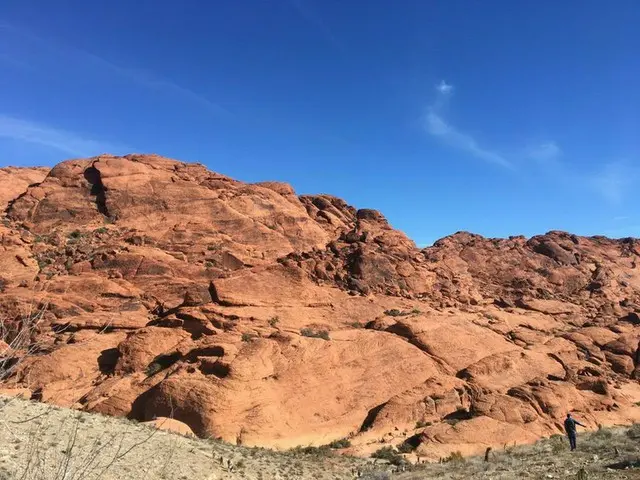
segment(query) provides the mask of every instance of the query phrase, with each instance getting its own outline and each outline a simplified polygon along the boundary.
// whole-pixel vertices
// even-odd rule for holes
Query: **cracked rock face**
[[[273,181],[249,185],[209,171],[202,165],[184,163],[153,155],[105,156],[63,162],[50,170],[0,169],[4,217],[0,229],[0,315],[5,320],[7,341],[28,315],[40,319],[31,339],[37,353],[0,384],[0,393],[28,393],[33,399],[146,421],[169,416],[195,434],[244,444],[288,448],[300,445],[321,445],[349,436],[351,453],[364,454],[414,438],[415,455],[436,460],[454,451],[469,453],[557,433],[567,410],[589,425],[640,421],[640,349],[640,240],[578,237],[558,231],[532,238],[488,239],[461,231],[421,250],[375,210],[357,209],[330,195],[297,196],[291,186]]]

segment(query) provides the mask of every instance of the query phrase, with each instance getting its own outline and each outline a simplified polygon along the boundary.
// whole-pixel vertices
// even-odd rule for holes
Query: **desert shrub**
[[[602,425],[598,425],[598,430],[593,433],[592,436],[596,439],[600,439],[605,440],[610,439],[613,437],[613,433],[609,430],[602,427]]]
[[[300,334],[303,336],[313,338],[320,338],[325,340],[329,340],[330,339],[328,331],[324,330],[322,330],[316,331],[310,328],[304,328],[300,330]]]
[[[577,479],[575,480],[588,480],[588,474],[584,467],[581,467],[577,473],[575,478]]]
[[[68,234],[68,238],[71,239],[78,239],[82,237],[84,235],[78,230],[74,230]]]
[[[391,477],[389,473],[384,471],[375,471],[373,472],[367,472],[363,474],[360,478],[362,480],[391,480]]]
[[[348,439],[344,438],[339,440],[334,441],[329,444],[329,447],[335,449],[349,448],[351,446],[351,442]]]
[[[99,234],[103,234],[108,232],[108,229],[105,227],[101,227],[94,230],[94,233]]]
[[[242,334],[241,340],[244,342],[249,342],[253,341],[256,337],[256,335],[251,333],[246,332]]]
[[[448,463],[452,462],[455,463],[460,463],[465,461],[464,457],[460,451],[457,451],[453,452],[447,457],[443,459],[443,462]]]
[[[0,380],[6,379],[15,374],[21,364],[27,359],[37,354],[43,347],[39,342],[34,339],[44,318],[48,305],[43,304],[33,311],[24,315],[19,321],[13,321],[3,316],[0,316]]]
[[[156,356],[152,362],[150,362],[145,371],[147,376],[152,376],[161,371],[165,369],[170,367],[179,360],[180,360],[181,356],[179,352],[175,352],[170,354],[163,354]]]
[[[384,314],[388,316],[395,317],[408,316],[414,314],[418,314],[422,313],[420,309],[415,308],[409,311],[404,311],[397,309],[390,309],[385,311]]]
[[[640,424],[634,424],[627,430],[626,435],[630,438],[636,440],[640,440]]]
[[[317,456],[323,456],[332,455],[333,453],[328,445],[324,445],[319,447],[309,446],[304,447],[300,446],[294,448],[290,451],[295,454],[299,454]]]
[[[432,425],[432,422],[418,421],[416,424],[415,428],[418,429],[428,427]]]
[[[402,454],[405,454],[410,453],[415,449],[410,443],[406,442],[404,442],[397,447],[398,452]]]
[[[371,457],[388,461],[391,465],[399,465],[405,462],[404,458],[392,447],[390,446],[386,446],[379,449],[371,455]]]
[[[270,319],[269,320],[268,322],[271,327],[275,327],[279,322],[280,321],[278,316],[275,316]]]
[[[205,264],[204,264],[206,268],[210,268],[214,266],[213,262],[209,261],[205,261]]]
[[[152,376],[164,369],[163,368],[161,364],[157,362],[151,362],[147,367],[145,372],[148,377]]]
[[[550,436],[549,443],[552,454],[556,455],[566,450],[565,439],[562,435],[557,434]]]

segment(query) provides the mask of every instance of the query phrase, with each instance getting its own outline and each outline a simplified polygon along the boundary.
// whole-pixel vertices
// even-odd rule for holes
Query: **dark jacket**
[[[576,425],[578,425],[584,427],[584,425],[578,422],[574,419],[570,417],[564,421],[564,426],[565,430],[568,435],[575,435],[576,433]]]

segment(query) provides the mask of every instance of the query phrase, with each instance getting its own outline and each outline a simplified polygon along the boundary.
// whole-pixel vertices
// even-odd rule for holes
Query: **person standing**
[[[572,451],[576,449],[576,437],[577,433],[576,428],[576,424],[582,427],[586,427],[577,421],[573,417],[572,419],[571,413],[567,413],[567,416],[564,422],[564,427],[566,432],[569,439],[570,447]]]

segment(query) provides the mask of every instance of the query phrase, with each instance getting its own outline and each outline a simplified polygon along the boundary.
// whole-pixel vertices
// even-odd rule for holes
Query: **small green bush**
[[[344,438],[339,440],[334,441],[329,444],[329,447],[333,449],[339,449],[348,448],[351,446],[351,442],[348,439]]]
[[[148,366],[145,373],[149,377],[154,375],[162,370],[163,370],[163,366],[159,363],[155,362],[151,362]]]
[[[613,437],[613,433],[609,430],[603,428],[602,425],[598,425],[598,429],[597,431],[593,433],[593,436],[600,439],[609,439]]]
[[[393,465],[399,465],[405,462],[404,458],[400,455],[398,453],[394,448],[390,446],[386,446],[381,448],[372,454],[370,457],[379,459],[386,460]]]
[[[276,327],[276,326],[279,322],[280,321],[278,316],[275,316],[270,319],[269,320],[268,322],[271,327]]]
[[[627,436],[632,439],[636,440],[640,440],[640,424],[633,424],[626,433]]]
[[[244,333],[243,333],[241,338],[243,342],[249,342],[253,341],[256,337],[256,335],[251,333],[246,332]]]
[[[310,328],[304,328],[300,330],[300,334],[303,336],[313,338],[320,338],[326,340],[330,340],[330,337],[328,331],[324,330],[316,331]]]
[[[402,454],[404,454],[411,453],[415,448],[410,443],[406,442],[404,442],[397,447],[398,452]]]
[[[108,229],[105,227],[101,227],[94,230],[94,233],[99,234],[104,234],[108,232]]]
[[[420,309],[415,308],[409,311],[402,311],[398,309],[393,309],[387,310],[383,313],[388,316],[395,317],[408,316],[414,314],[418,314],[422,313]]]
[[[332,455],[333,453],[328,445],[318,447],[310,446],[303,447],[301,446],[296,447],[290,451],[291,453],[298,454],[318,456],[325,456]]]
[[[391,480],[391,477],[389,473],[384,471],[371,471],[373,472],[365,472],[361,478],[360,476],[361,480]]]
[[[447,463],[451,462],[456,463],[460,463],[465,461],[464,457],[460,451],[457,451],[453,452],[447,457],[443,459],[443,462]]]
[[[68,234],[68,238],[73,239],[78,239],[82,237],[84,235],[78,230],[74,230]]]

